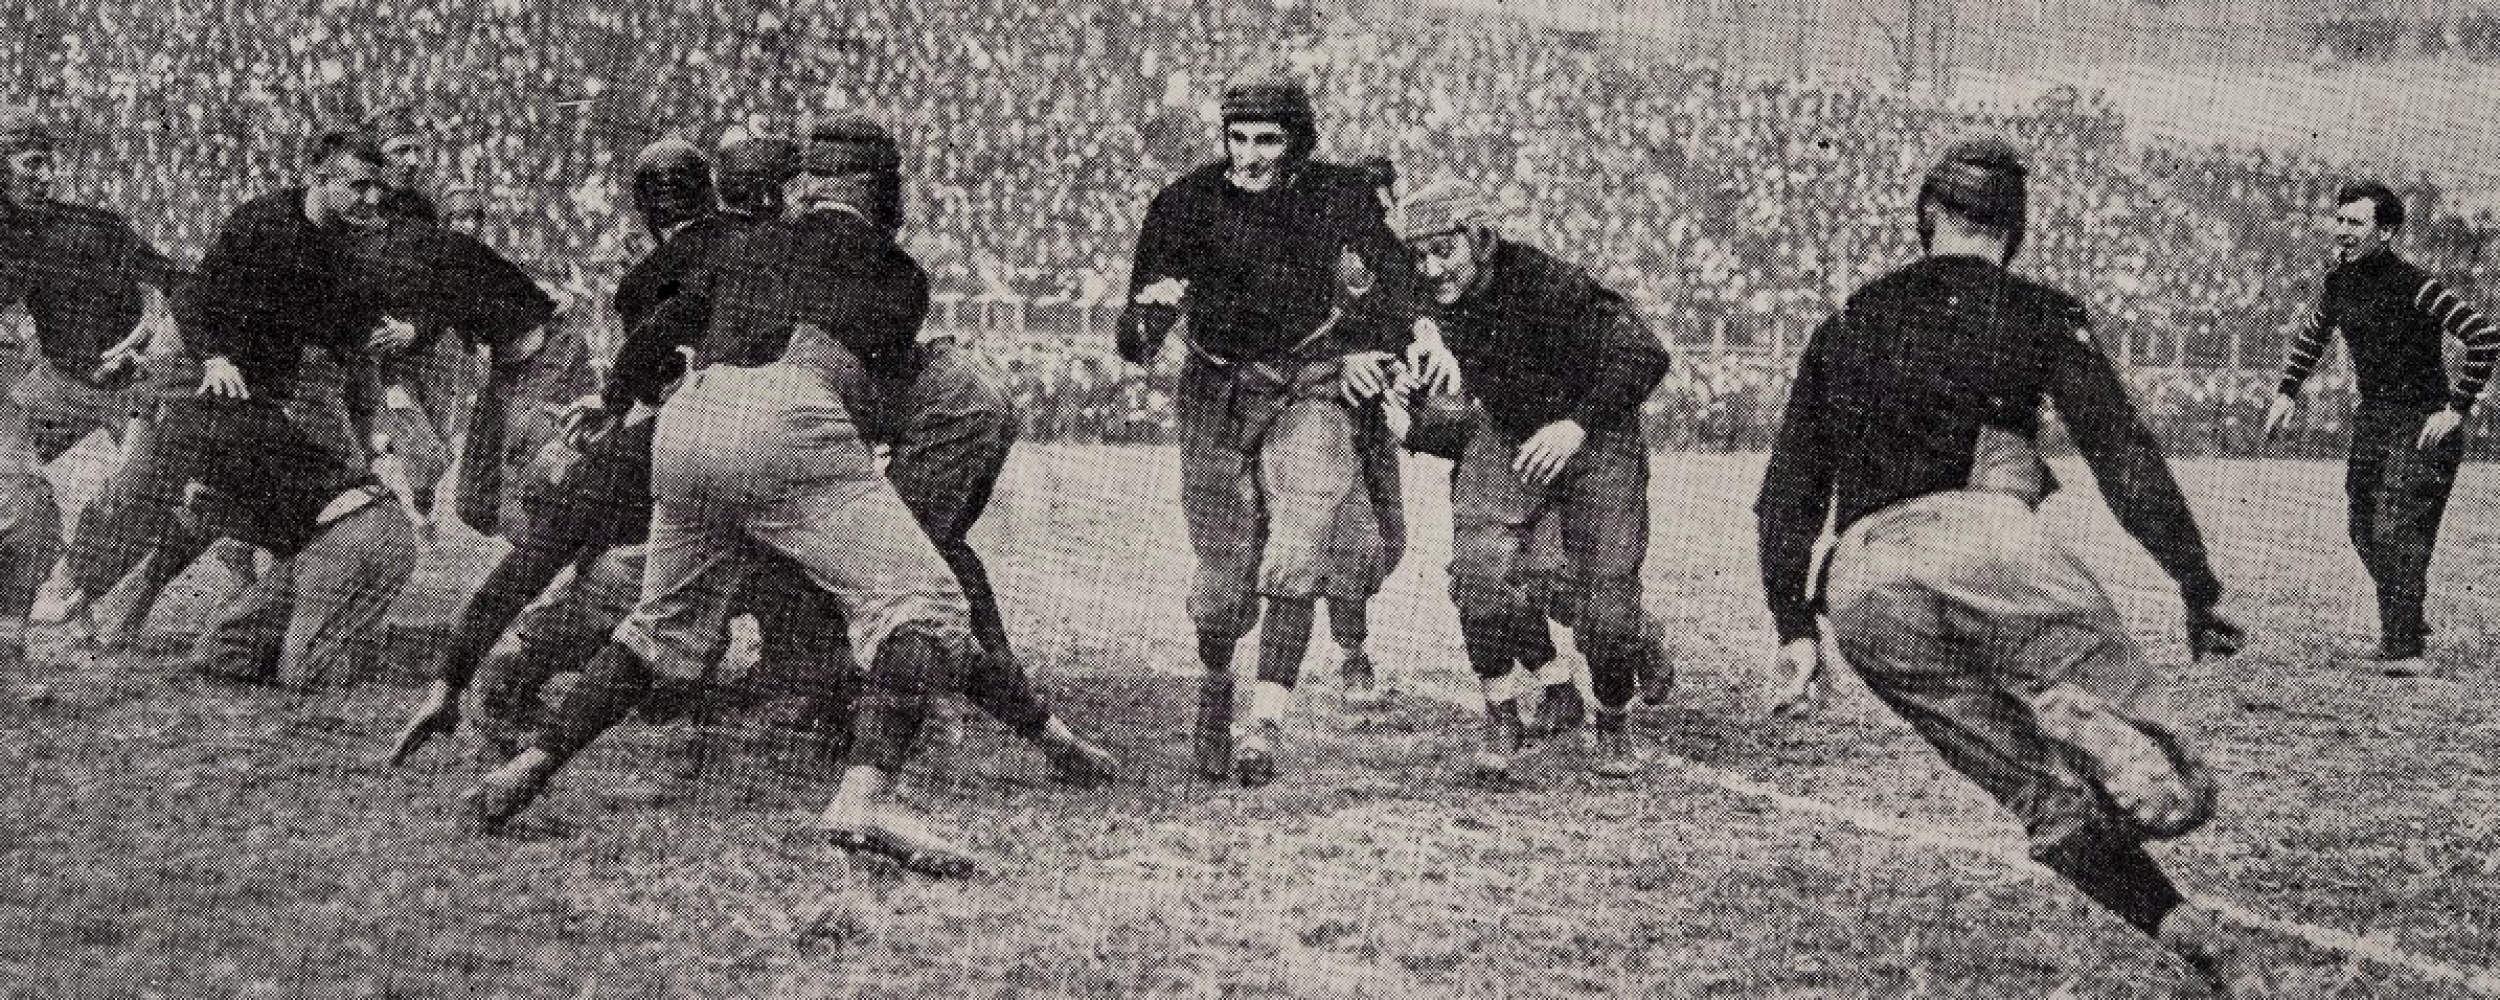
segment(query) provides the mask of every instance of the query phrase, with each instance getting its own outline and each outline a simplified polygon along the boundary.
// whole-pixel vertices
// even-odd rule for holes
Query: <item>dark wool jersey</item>
[[[622,411],[639,402],[657,405],[666,386],[683,373],[684,360],[677,348],[695,346],[708,326],[708,317],[684,314],[667,323],[654,323],[664,305],[704,275],[724,249],[755,224],[745,216],[707,212],[667,234],[653,251],[636,262],[620,279],[613,301],[626,335],[616,354],[602,398],[609,409]]]
[[[718,264],[662,309],[665,315],[683,306],[709,318],[698,352],[700,363],[757,366],[779,361],[789,347],[794,324],[804,322],[823,328],[874,377],[906,379],[917,376],[919,331],[930,307],[929,280],[921,266],[886,234],[848,210],[815,210],[767,222],[743,235],[723,251]]]
[[[1226,163],[1201,166],[1167,187],[1150,203],[1136,249],[1129,296],[1168,278],[1189,282],[1183,305],[1193,343],[1201,350],[1233,362],[1281,360],[1297,352],[1305,357],[1341,355],[1355,351],[1404,345],[1413,308],[1414,268],[1409,254],[1386,224],[1385,214],[1367,174],[1353,167],[1314,161],[1302,164],[1266,193],[1243,192],[1226,179]],[[1376,282],[1323,342],[1294,350],[1328,322],[1340,299],[1339,262],[1350,251]]]
[[[2352,361],[2363,405],[2402,407],[2427,412],[2446,406],[2467,413],[2481,394],[2500,355],[2500,330],[2464,303],[2442,283],[2387,249],[2342,264],[2327,273],[2319,301],[2294,345],[2278,390],[2285,395],[2295,395],[2323,356],[2332,333],[2342,330]],[[2460,379],[2451,386],[2443,363],[2442,334],[2461,338],[2467,347]]]
[[[391,220],[436,225],[441,221],[438,207],[432,197],[420,189],[412,188],[386,187],[378,207],[382,214]]]
[[[1814,607],[1806,588],[1814,545],[1830,515],[1837,533],[1893,503],[1970,486],[1983,428],[1995,428],[2036,442],[2044,403],[2054,403],[2119,522],[2173,578],[2190,608],[2210,608],[2221,594],[2198,530],[2153,438],[2141,423],[2114,368],[2091,338],[2087,314],[2078,301],[1973,256],[1928,257],[1865,286],[1814,333],[1804,353],[1756,505],[1760,534],[1760,565],[1769,604],[1783,641],[1815,636]]]
[[[189,351],[203,358],[224,356],[242,372],[251,393],[289,394],[305,348],[324,348],[344,362],[361,352],[364,339],[382,320],[382,304],[356,284],[355,242],[366,237],[343,222],[318,227],[304,214],[305,188],[290,188],[255,198],[236,209],[220,228],[174,310]]]
[[[47,360],[65,376],[83,381],[99,363],[103,352],[129,334],[144,316],[144,285],[172,291],[179,272],[120,216],[100,209],[55,202],[27,208],[0,201],[0,305],[21,302],[33,320],[39,348]]]
[[[350,489],[376,484],[372,475],[349,468],[328,449],[313,441],[289,419],[281,404],[266,398],[233,400],[212,396],[179,396],[169,402],[161,428],[164,453],[174,456],[176,481],[195,481],[231,500],[243,523],[235,527],[241,540],[270,550],[283,559],[298,552],[319,533],[318,516],[331,502]]]
[[[547,323],[554,316],[555,304],[519,266],[471,236],[438,226],[402,222],[361,242],[356,280],[390,315],[456,332],[470,345],[500,347]]]
[[[1637,409],[1669,371],[1669,353],[1626,302],[1578,268],[1525,244],[1504,241],[1488,256],[1484,280],[1453,305],[1428,304],[1421,308],[1440,325],[1445,342],[1460,361],[1465,387],[1481,401],[1494,424],[1515,434],[1525,435],[1566,417],[1592,432],[1624,426],[1638,427]]]

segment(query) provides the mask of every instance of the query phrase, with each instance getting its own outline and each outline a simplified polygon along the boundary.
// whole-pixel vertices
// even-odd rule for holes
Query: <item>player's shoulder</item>
[[[99,231],[131,230],[130,222],[124,216],[105,208],[78,203],[55,201],[46,206],[47,219],[54,224]]]
[[[1225,161],[1218,160],[1203,164],[1188,171],[1167,184],[1158,194],[1157,201],[1168,201],[1209,197],[1221,192],[1229,165]]]

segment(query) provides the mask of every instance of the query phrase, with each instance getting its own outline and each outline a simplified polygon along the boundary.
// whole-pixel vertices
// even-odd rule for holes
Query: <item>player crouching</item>
[[[1640,573],[1648,543],[1648,455],[1637,411],[1668,371],[1669,353],[1624,299],[1575,266],[1497,232],[1487,200],[1467,183],[1446,178],[1428,185],[1405,202],[1396,228],[1415,254],[1424,286],[1416,341],[1446,344],[1478,408],[1452,480],[1452,586],[1468,658],[1482,684],[1487,705],[1486,740],[1476,765],[1480,778],[1503,778],[1522,738],[1517,667],[1551,659],[1546,611],[1571,627],[1588,663],[1596,700],[1597,774],[1620,778],[1634,774],[1627,708],[1651,648]],[[1560,561],[1570,581],[1568,607],[1551,608],[1530,592],[1532,543],[1547,521],[1560,529]]]

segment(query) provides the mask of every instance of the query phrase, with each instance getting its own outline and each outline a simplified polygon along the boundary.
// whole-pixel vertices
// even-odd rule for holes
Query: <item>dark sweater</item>
[[[175,481],[196,481],[230,501],[241,523],[234,526],[241,540],[268,549],[282,558],[297,553],[319,533],[318,516],[331,502],[349,490],[377,483],[370,474],[347,467],[329,450],[316,443],[289,419],[281,404],[266,398],[231,400],[210,396],[181,396],[169,401],[161,426],[161,446],[172,461]]]
[[[1170,277],[1190,282],[1182,307],[1195,346],[1218,357],[1242,362],[1333,356],[1368,349],[1393,349],[1406,343],[1413,306],[1414,268],[1410,255],[1388,227],[1367,174],[1350,167],[1314,161],[1296,168],[1281,185],[1259,194],[1242,191],[1227,180],[1225,163],[1207,164],[1167,186],[1150,204],[1136,247],[1130,295]],[[1376,282],[1323,342],[1296,349],[1325,323],[1340,299],[1339,259],[1347,251],[1359,257]]]
[[[106,210],[54,202],[27,210],[0,200],[0,306],[20,301],[32,318],[40,350],[55,368],[72,379],[86,379],[100,362],[102,353],[134,330],[144,316],[144,285],[172,291],[179,273],[168,260],[141,238],[123,218]]]
[[[1815,332],[1806,348],[1755,508],[1759,519],[1760,570],[1782,641],[1815,636],[1814,603],[1805,591],[1813,547],[1829,515],[1837,532],[1896,502],[1969,486],[1982,429],[1992,427],[2036,441],[2043,402],[2053,402],[2117,518],[2177,583],[2190,609],[2209,609],[2221,595],[2194,520],[2153,438],[2142,425],[2113,366],[2091,339],[2087,314],[2079,302],[1976,257],[1930,257],[1864,287]]]
[[[317,227],[304,213],[305,189],[291,188],[255,198],[236,209],[219,229],[184,294],[175,303],[175,316],[189,350],[202,358],[225,357],[240,370],[251,393],[289,395],[306,348],[328,349],[345,364],[355,361],[366,337],[380,322],[383,304],[355,284],[354,245],[360,235],[343,222]]]
[[[1452,306],[1426,305],[1423,310],[1440,325],[1447,345],[1460,361],[1463,381],[1497,426],[1520,436],[1553,422],[1568,418],[1592,432],[1628,426],[1637,429],[1637,409],[1669,371],[1669,353],[1626,302],[1578,268],[1529,245],[1505,241],[1489,256],[1483,281]]]
[[[614,300],[626,336],[615,357],[602,398],[608,409],[622,411],[639,402],[657,405],[666,386],[683,373],[685,361],[677,348],[694,346],[708,327],[708,317],[688,312],[671,317],[668,323],[655,323],[665,305],[712,267],[720,253],[753,225],[746,217],[714,213],[698,217],[668,236],[621,277]]]
[[[436,225],[402,222],[359,242],[357,282],[389,314],[427,327],[454,331],[472,346],[504,347],[554,318],[555,304],[520,267],[471,236]],[[421,358],[426,345],[422,340],[408,354]]]
[[[2444,406],[2468,413],[2485,387],[2500,356],[2500,331],[2434,278],[2390,251],[2381,250],[2355,261],[2341,263],[2327,274],[2318,304],[2295,343],[2278,388],[2283,395],[2295,395],[2322,358],[2332,333],[2341,329],[2351,357],[2363,405],[2407,408],[2426,413]],[[2467,348],[2460,378],[2451,386],[2443,363],[2442,334],[2463,339]]]
[[[698,352],[699,363],[756,366],[778,361],[789,348],[794,323],[805,322],[822,327],[875,377],[905,379],[915,376],[920,355],[917,338],[930,306],[929,281],[920,265],[887,235],[849,211],[818,210],[767,222],[733,241],[710,270],[662,309],[663,318],[683,310],[708,318]]]

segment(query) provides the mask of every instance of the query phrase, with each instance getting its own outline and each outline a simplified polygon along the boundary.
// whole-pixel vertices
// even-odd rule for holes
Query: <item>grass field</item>
[[[2022,861],[2019,831],[1849,679],[1822,715],[1801,725],[1762,718],[1768,627],[1757,591],[1749,510],[1759,457],[1663,454],[1657,462],[1649,605],[1673,626],[1683,682],[1670,707],[1643,716],[1646,775],[1626,784],[1591,780],[1572,745],[1540,750],[1513,791],[1485,792],[1462,779],[1475,710],[1442,580],[1447,548],[1446,465],[1419,459],[1408,468],[1415,546],[1375,608],[1375,652],[1414,692],[1385,712],[1341,706],[1324,641],[1291,729],[1285,778],[1255,793],[1191,777],[1184,738],[1195,684],[1182,598],[1189,574],[1167,451],[1024,448],[981,534],[1028,660],[1065,715],[1106,739],[1127,769],[1107,793],[1068,792],[988,720],[972,718],[913,775],[913,799],[997,860],[984,880],[940,884],[829,850],[804,832],[833,785],[812,748],[765,725],[726,723],[707,736],[630,726],[586,756],[508,838],[465,833],[453,800],[476,773],[463,740],[394,773],[373,761],[414,692],[399,681],[295,698],[172,675],[161,652],[108,663],[65,643],[43,648],[0,705],[0,991],[11,997],[1597,997],[2118,997],[2199,995],[2159,950]],[[2397,681],[2344,666],[2372,637],[2367,585],[2341,534],[2340,466],[2308,463],[2187,463],[2181,468],[2252,646],[2236,661],[2180,668],[2176,688],[2198,740],[2231,780],[2226,814],[2204,833],[2156,851],[2201,892],[2292,928],[2355,934],[2368,958],[2292,948],[2306,987],[2336,998],[2465,995],[2440,975],[2500,965],[2500,719],[2491,685],[2495,470],[2467,469],[2434,575],[2439,674]],[[2074,491],[2049,507],[2164,661],[2181,662],[2175,595],[2067,469]],[[481,543],[460,537],[435,554],[401,616],[397,657],[416,657],[484,558]],[[197,628],[195,598],[160,610],[158,631]]]

